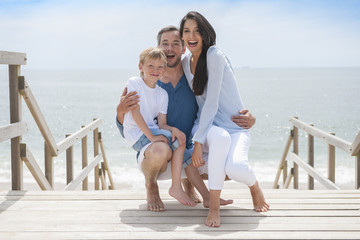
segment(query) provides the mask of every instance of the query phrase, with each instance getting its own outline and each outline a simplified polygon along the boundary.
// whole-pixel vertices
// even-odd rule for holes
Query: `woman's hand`
[[[174,127],[172,129],[172,140],[174,143],[176,137],[178,141],[180,145],[181,146],[186,146],[186,136],[183,132],[178,129]]]
[[[194,148],[192,156],[192,162],[194,167],[198,168],[204,165],[205,163],[202,157],[203,152],[202,151],[202,145],[200,143],[196,142],[195,141]]]

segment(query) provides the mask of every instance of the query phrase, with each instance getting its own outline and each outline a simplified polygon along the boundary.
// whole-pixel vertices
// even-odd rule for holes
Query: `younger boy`
[[[136,91],[140,97],[140,101],[137,107],[133,110],[125,114],[124,121],[124,132],[125,138],[134,149],[139,152],[145,146],[152,142],[161,141],[169,144],[173,152],[171,160],[171,166],[172,184],[169,190],[169,194],[183,204],[189,206],[195,206],[195,202],[189,198],[182,188],[181,183],[181,173],[184,151],[186,144],[186,138],[185,134],[176,128],[167,125],[166,117],[168,105],[168,97],[167,92],[156,84],[164,73],[167,62],[165,54],[160,49],[151,47],[144,50],[140,55],[139,69],[141,77],[134,77],[129,79],[127,85],[128,92]]]

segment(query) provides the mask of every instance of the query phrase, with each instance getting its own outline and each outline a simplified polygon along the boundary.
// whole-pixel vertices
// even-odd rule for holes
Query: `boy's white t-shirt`
[[[149,129],[159,129],[156,118],[160,114],[158,113],[167,114],[168,102],[168,95],[166,91],[157,85],[155,88],[151,88],[146,85],[142,78],[138,77],[133,77],[128,80],[127,87],[127,91],[128,93],[136,91],[140,97],[140,112],[146,123]],[[132,116],[131,111],[125,114],[123,123],[124,129],[124,134],[125,138],[131,146],[135,144],[142,135],[143,133],[137,125],[134,120]]]

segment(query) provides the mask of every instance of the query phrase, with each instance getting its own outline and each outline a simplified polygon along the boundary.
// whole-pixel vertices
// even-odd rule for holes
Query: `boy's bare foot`
[[[158,212],[165,211],[164,205],[159,195],[158,186],[156,182],[152,184],[144,184],[146,185],[147,195],[147,209],[150,211]]]
[[[190,199],[194,201],[195,204],[203,202],[202,201],[202,199],[197,195],[195,191],[191,192],[186,192],[185,190],[185,192]]]
[[[187,194],[189,198],[193,200],[196,204],[202,202],[202,200],[197,194],[193,186],[188,179],[182,179],[182,183],[186,194]]]
[[[254,210],[257,212],[266,212],[268,211],[270,207],[266,202],[265,198],[261,189],[257,181],[253,186],[250,187],[250,190],[253,202]]]
[[[182,204],[187,206],[191,206],[192,207],[196,205],[196,203],[191,199],[188,196],[183,190],[181,187],[181,186],[177,188],[173,186],[171,186],[169,190],[169,195],[173,197],[177,200]]]
[[[220,199],[220,205],[223,206],[228,205],[233,203],[233,200],[229,199],[230,200],[225,200],[221,198]],[[203,204],[203,205],[205,208],[209,208],[209,204],[210,200],[208,199],[204,199]]]

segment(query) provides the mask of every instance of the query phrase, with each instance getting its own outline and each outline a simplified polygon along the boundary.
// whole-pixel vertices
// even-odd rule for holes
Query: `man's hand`
[[[236,124],[244,129],[249,129],[255,124],[256,120],[256,118],[246,109],[244,109],[240,111],[239,112],[240,115],[236,115],[232,116],[232,121]]]
[[[137,92],[131,92],[127,94],[127,88],[125,88],[120,99],[120,102],[117,107],[117,118],[120,123],[123,124],[124,115],[128,112],[135,109],[137,107],[139,100],[140,102],[140,98],[137,94]]]

